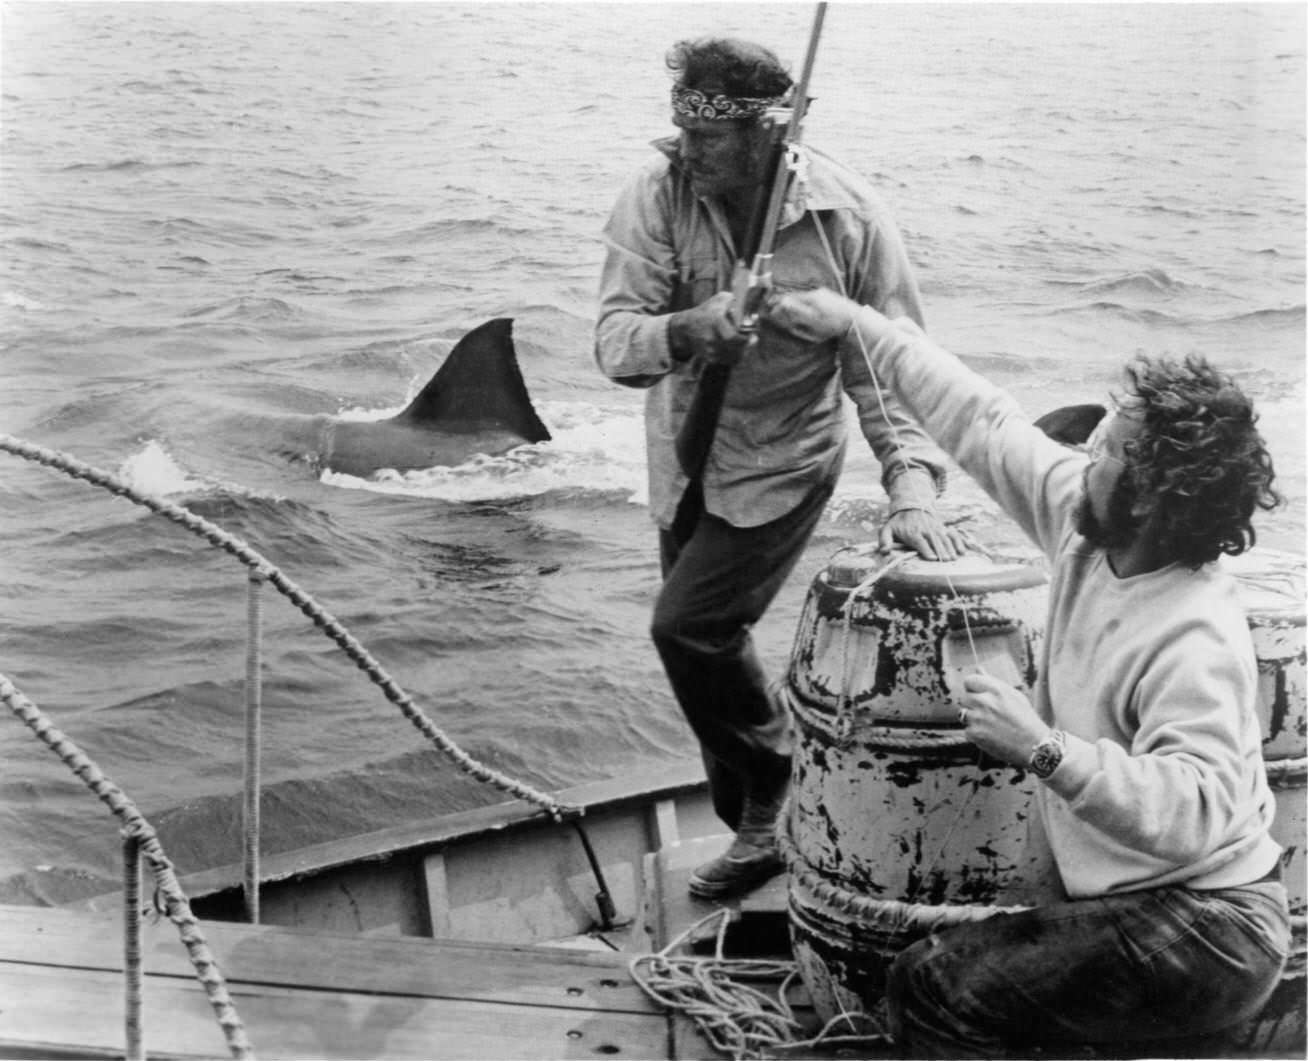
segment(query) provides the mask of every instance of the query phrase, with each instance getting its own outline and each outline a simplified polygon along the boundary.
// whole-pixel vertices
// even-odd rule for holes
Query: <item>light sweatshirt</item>
[[[856,321],[877,377],[1046,554],[1050,563],[1050,604],[1032,700],[1041,718],[1067,735],[1065,757],[1035,795],[1065,889],[1073,899],[1180,883],[1198,890],[1237,886],[1258,880],[1273,867],[1282,850],[1268,832],[1276,809],[1266,777],[1256,710],[1257,665],[1246,618],[1232,577],[1214,563],[1196,570],[1177,564],[1126,579],[1115,576],[1104,551],[1090,546],[1074,527],[1088,458],[1049,439],[1026,419],[1014,400],[940,348],[909,321],[888,322],[865,309]],[[842,341],[863,355],[853,331]]]

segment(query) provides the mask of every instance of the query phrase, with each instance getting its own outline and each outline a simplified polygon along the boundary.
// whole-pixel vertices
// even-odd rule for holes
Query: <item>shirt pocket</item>
[[[685,259],[678,262],[678,270],[670,309],[674,312],[691,308],[699,305],[724,288],[717,259],[712,253],[699,252],[688,255]]]

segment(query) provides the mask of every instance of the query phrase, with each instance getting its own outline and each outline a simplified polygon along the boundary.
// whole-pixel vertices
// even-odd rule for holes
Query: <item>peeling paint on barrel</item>
[[[1029,843],[1027,806],[1034,782],[1021,771],[986,759],[962,738],[951,690],[977,662],[1029,688],[1046,599],[1043,570],[1026,558],[1000,564],[977,556],[952,565],[903,560],[869,586],[885,556],[870,551],[845,556],[843,567],[819,575],[807,600],[788,679],[782,688],[796,721],[796,773],[791,795],[796,844],[812,868],[846,884],[875,880],[880,894],[913,901],[925,887],[936,901],[1020,901],[1055,891],[1047,851],[1036,852]]]

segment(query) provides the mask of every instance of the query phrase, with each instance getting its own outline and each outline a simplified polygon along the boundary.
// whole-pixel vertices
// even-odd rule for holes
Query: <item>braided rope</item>
[[[139,841],[133,836],[124,836],[122,847],[124,867],[123,909],[124,915],[125,1031],[125,1061],[146,1061],[142,1028],[144,974],[141,945],[141,863]]]
[[[778,1056],[774,1048],[784,1045],[789,1053],[808,1046],[828,1048],[890,1041],[880,1024],[864,1013],[838,1013],[812,1038],[798,1038],[803,1029],[789,1002],[789,992],[800,976],[798,965],[793,960],[729,959],[723,956],[725,932],[733,913],[729,908],[720,908],[696,922],[657,953],[637,956],[628,965],[633,979],[654,1002],[689,1017],[715,1050],[742,1061]],[[719,918],[715,956],[701,957],[673,954],[702,927]],[[846,1036],[834,1034],[842,1022],[857,1034],[861,1022],[866,1029],[863,1033]],[[776,988],[771,992],[754,987],[751,983],[776,983]]]
[[[222,975],[176,877],[172,864],[165,854],[154,829],[127,796],[101,772],[97,765],[45,717],[36,705],[21,693],[5,675],[0,674],[0,698],[20,720],[70,768],[122,823],[124,838],[136,841],[155,877],[166,915],[175,923],[222,1031],[232,1056],[239,1059],[252,1059],[254,1055],[242,1022],[234,1007]]]
[[[248,922],[254,924],[260,923],[260,877],[262,726],[262,657],[262,575],[256,571],[250,571],[247,587],[247,639],[244,780],[242,825],[243,833],[243,895]]]
[[[106,489],[171,520],[229,554],[270,582],[321,630],[380,688],[389,701],[460,770],[517,798],[537,805],[558,821],[581,815],[581,807],[561,804],[551,796],[491,768],[464,752],[429,718],[348,630],[273,564],[240,539],[212,523],[175,504],[143,494],[122,479],[68,455],[0,433],[0,449]]]

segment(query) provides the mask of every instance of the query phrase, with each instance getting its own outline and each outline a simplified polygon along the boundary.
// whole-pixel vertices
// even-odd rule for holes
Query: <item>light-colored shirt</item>
[[[815,487],[839,475],[847,443],[841,388],[855,401],[861,428],[880,464],[892,511],[931,507],[944,479],[944,458],[891,395],[884,393],[885,414],[861,352],[839,351],[835,342],[810,345],[764,324],[756,348],[734,367],[703,481],[706,510],[738,527],[760,526],[792,511]],[[668,347],[668,317],[730,288],[737,252],[718,201],[697,198],[679,162],[675,137],[655,143],[661,152],[632,177],[620,194],[604,232],[607,251],[601,281],[595,355],[601,370],[618,383],[646,388],[646,426],[651,515],[664,528],[670,525],[688,481],[675,456],[674,442],[696,388],[701,359],[675,362]],[[918,290],[898,231],[881,201],[860,177],[811,149],[806,183],[795,187],[782,219],[771,271],[779,290],[833,286],[885,311],[922,319]]]
[[[1074,528],[1087,457],[1054,442],[1028,422],[1011,397],[972,372],[906,321],[891,330],[868,323],[865,332],[875,366],[935,438],[1047,554],[1051,564],[1049,610],[1032,700],[1041,718],[1068,735],[1064,759],[1035,795],[1068,896],[1078,898],[1173,884],[1206,890],[1252,883],[1271,869],[1282,851],[1269,832],[1276,807],[1266,777],[1256,705],[1258,664],[1234,578],[1215,563],[1193,570],[1179,563],[1126,579],[1115,576],[1104,551],[1091,546]],[[873,346],[873,334],[888,333]]]

